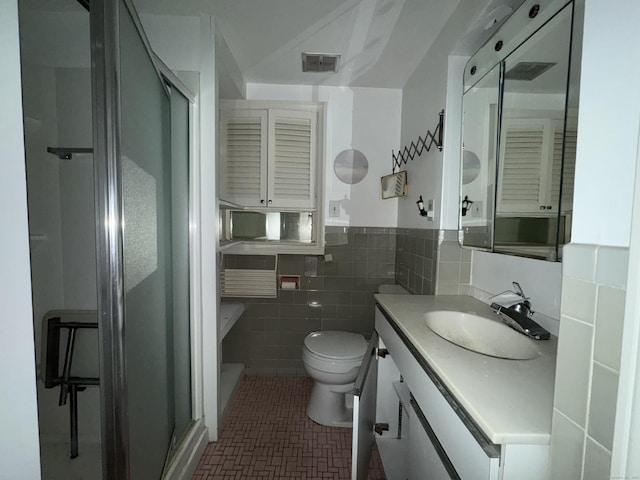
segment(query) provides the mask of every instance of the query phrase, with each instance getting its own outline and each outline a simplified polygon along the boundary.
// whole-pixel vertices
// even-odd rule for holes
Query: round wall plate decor
[[[349,149],[341,152],[337,155],[334,161],[334,170],[335,174],[343,183],[350,184],[354,184],[358,183],[364,179],[368,172],[368,161],[365,155],[357,149]]]

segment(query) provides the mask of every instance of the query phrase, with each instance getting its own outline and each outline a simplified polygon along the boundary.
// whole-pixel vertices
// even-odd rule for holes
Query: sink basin
[[[520,360],[526,360],[536,358],[540,353],[535,341],[516,331],[500,321],[498,316],[494,319],[489,318],[470,313],[451,311],[432,311],[424,315],[426,325],[439,336],[456,345],[469,350],[489,356],[507,359]]]

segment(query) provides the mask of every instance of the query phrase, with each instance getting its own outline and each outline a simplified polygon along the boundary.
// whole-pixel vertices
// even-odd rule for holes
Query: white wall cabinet
[[[221,102],[220,129],[220,198],[247,208],[267,208],[281,210],[317,210],[318,181],[321,173],[319,166],[320,146],[319,113],[321,109],[319,105],[303,103],[296,105],[267,107],[258,102],[247,101],[241,102]]]
[[[356,383],[354,405],[367,404],[368,416],[360,416],[362,409],[354,408],[354,443],[352,480],[366,479],[370,450],[374,436],[381,456],[387,478],[391,480],[457,479],[470,480],[541,480],[546,478],[546,467],[548,460],[548,445],[498,445],[491,443],[475,425],[438,380],[417,358],[409,343],[403,339],[378,306],[376,312],[374,342],[380,342],[377,350],[370,343],[370,354],[364,363]],[[381,435],[374,434],[374,427],[387,422],[390,428]],[[385,348],[386,355],[380,359],[379,348]],[[377,362],[375,369],[366,364]],[[397,421],[402,410],[402,423]],[[370,398],[375,392],[376,398]]]
[[[561,178],[563,171],[562,159],[563,145],[563,125],[561,120],[550,118],[504,118],[500,143],[500,152],[497,209],[499,215],[514,214],[535,214],[540,215],[551,214],[556,215],[560,207],[564,212],[572,210],[573,187],[575,159],[576,129],[568,128],[565,143],[566,158],[562,180],[562,202],[559,206]]]

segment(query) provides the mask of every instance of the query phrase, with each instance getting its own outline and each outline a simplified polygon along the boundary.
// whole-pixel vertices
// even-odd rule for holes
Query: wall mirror
[[[382,199],[387,199],[404,196],[408,195],[407,173],[405,170],[397,173],[381,177],[381,192]]]
[[[562,245],[570,241],[577,121],[577,110],[569,101],[572,22],[572,5],[570,4],[551,17],[523,42],[514,42],[514,47],[500,58],[484,55],[497,63],[480,67],[478,58],[472,57],[465,72],[465,91],[463,97],[463,142],[460,221],[463,246],[480,248],[494,252],[557,261],[561,259]],[[479,160],[475,177],[471,179],[470,165],[463,152],[473,152]],[[498,50],[498,42],[489,41],[492,50]],[[470,72],[473,67],[480,72],[477,79]]]

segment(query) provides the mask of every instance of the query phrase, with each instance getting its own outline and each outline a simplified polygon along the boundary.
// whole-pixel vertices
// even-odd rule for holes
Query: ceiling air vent
[[[340,55],[334,54],[311,53],[303,52],[302,55],[302,72],[337,72]]]
[[[557,63],[529,62],[520,62],[507,72],[505,74],[505,79],[531,81],[555,65]]]

